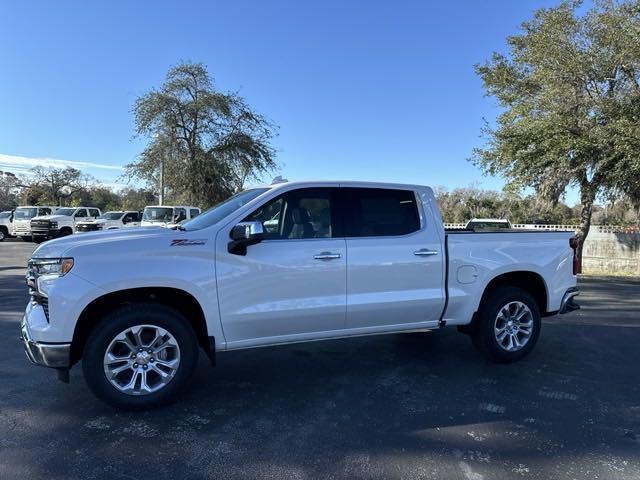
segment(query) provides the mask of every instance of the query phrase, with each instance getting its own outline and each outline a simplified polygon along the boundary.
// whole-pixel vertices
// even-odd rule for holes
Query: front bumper
[[[575,297],[579,295],[579,291],[577,287],[572,287],[566,291],[562,299],[560,309],[558,313],[563,314],[571,312],[580,309],[580,305],[575,302]]]
[[[31,362],[42,366],[54,368],[60,368],[64,369],[71,367],[70,357],[71,343],[50,344],[35,342],[31,337],[26,321],[24,319],[21,325],[21,332],[20,336],[27,356]]]

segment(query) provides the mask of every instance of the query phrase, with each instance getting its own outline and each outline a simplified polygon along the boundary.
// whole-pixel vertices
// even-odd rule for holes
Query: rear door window
[[[420,221],[415,194],[412,190],[368,188],[355,188],[343,187],[341,196],[345,214],[345,236],[353,237],[403,236],[418,231],[420,227]]]

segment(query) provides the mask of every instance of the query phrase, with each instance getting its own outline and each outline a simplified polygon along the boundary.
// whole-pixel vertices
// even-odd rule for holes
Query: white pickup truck
[[[31,220],[36,217],[40,217],[50,215],[56,211],[57,207],[51,206],[21,206],[16,208],[13,214],[13,236],[20,237],[23,241],[32,242],[31,224]]]
[[[62,207],[57,209],[53,214],[34,217],[31,221],[31,233],[34,242],[40,243],[48,239],[67,236],[76,232],[76,223],[82,221],[93,220],[101,215],[100,209],[92,207],[84,207]]]
[[[184,221],[192,219],[200,214],[200,210],[198,207],[190,206],[163,206],[145,206],[142,217],[141,226],[160,226],[168,228],[176,228],[178,224]]]
[[[13,236],[13,211],[9,210],[10,211],[4,211],[0,212],[0,242],[12,236]]]
[[[76,233],[118,229],[123,228],[140,227],[141,216],[140,212],[134,211],[108,211],[94,219],[81,221],[76,222]]]
[[[577,309],[575,242],[567,232],[509,231],[485,233],[445,231],[432,190],[424,186],[346,182],[307,182],[282,184],[244,191],[173,230],[162,228],[141,228],[86,234],[54,240],[37,247],[28,264],[27,280],[31,297],[20,329],[27,356],[35,363],[59,369],[60,379],[68,381],[68,369],[81,359],[86,382],[97,396],[118,408],[139,409],[165,403],[183,391],[196,365],[199,347],[213,360],[217,352],[255,347],[362,335],[403,332],[453,326],[470,335],[478,349],[493,362],[514,362],[531,352],[540,334],[542,317]],[[271,222],[279,211],[277,225],[265,230],[263,222]]]

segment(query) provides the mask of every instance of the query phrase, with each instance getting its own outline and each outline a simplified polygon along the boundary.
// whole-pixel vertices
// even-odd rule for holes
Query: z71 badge
[[[172,241],[170,246],[184,246],[203,245],[207,243],[207,239],[176,239]]]

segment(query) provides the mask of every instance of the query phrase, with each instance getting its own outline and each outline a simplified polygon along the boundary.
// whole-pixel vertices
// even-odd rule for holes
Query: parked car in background
[[[76,222],[76,233],[85,232],[107,230],[120,229],[118,228],[136,227],[140,226],[141,217],[141,213],[136,211],[109,211],[92,220],[84,220]]]
[[[189,220],[194,218],[200,214],[200,210],[198,207],[188,206],[146,206],[142,216],[141,226],[160,226],[169,228],[173,228],[185,220]]]
[[[56,211],[58,207],[52,206],[21,206],[14,209],[13,222],[13,235],[20,238],[25,241],[32,241],[31,220],[36,217],[45,216],[50,215]]]
[[[48,239],[66,236],[75,233],[76,229],[76,223],[80,221],[93,220],[101,215],[100,209],[92,207],[60,207],[53,214],[35,217],[31,221],[31,234],[34,242],[39,243]]]
[[[481,231],[491,231],[507,229],[512,229],[512,225],[509,220],[505,219],[479,218],[474,218],[469,221],[465,227],[466,230]]]
[[[13,211],[4,211],[0,213],[0,241],[2,241],[6,238],[13,236],[12,234],[13,230]]]
[[[351,182],[295,182],[243,191],[174,230],[149,228],[85,234],[46,242],[35,250],[28,264],[27,280],[31,297],[20,329],[26,353],[33,362],[58,369],[61,379],[68,381],[68,369],[81,360],[86,383],[98,397],[117,407],[141,409],[167,402],[183,392],[197,364],[199,347],[213,360],[215,352],[363,335],[403,332],[457,326],[489,360],[505,363],[517,361],[532,351],[541,332],[541,317],[576,309],[576,242],[572,232],[510,231],[479,233],[462,230],[445,231],[432,189],[423,186]],[[510,371],[518,376],[523,366]],[[281,212],[274,225],[274,212]]]

